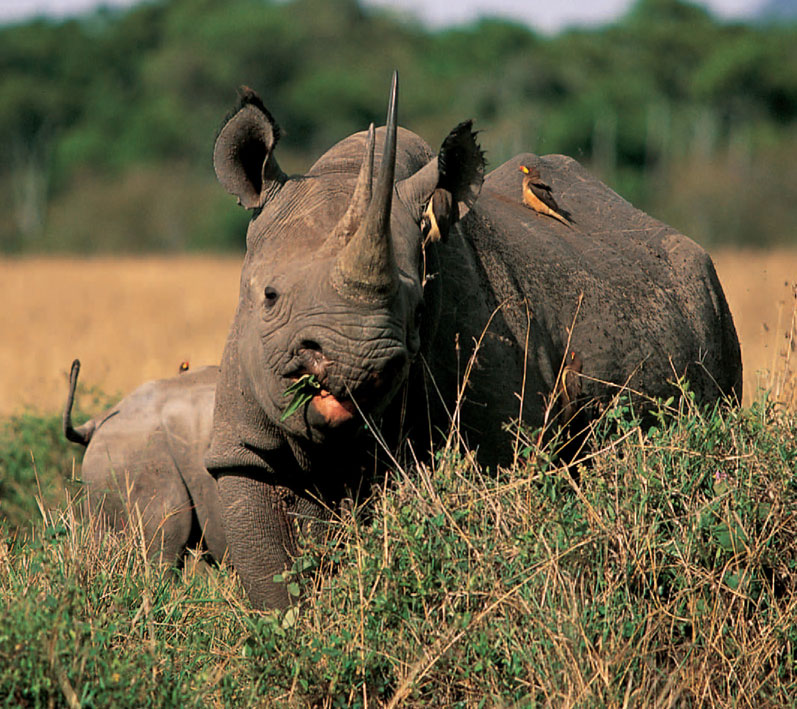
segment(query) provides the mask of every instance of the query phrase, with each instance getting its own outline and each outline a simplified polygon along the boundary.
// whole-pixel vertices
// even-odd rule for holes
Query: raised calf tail
[[[66,402],[63,414],[62,423],[63,433],[68,440],[82,445],[87,446],[91,439],[96,425],[94,421],[91,420],[77,428],[73,427],[71,415],[80,367],[80,361],[76,358],[72,363],[70,375],[68,396]]]

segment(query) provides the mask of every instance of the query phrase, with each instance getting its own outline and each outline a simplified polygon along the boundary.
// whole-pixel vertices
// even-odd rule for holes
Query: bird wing
[[[558,212],[559,208],[551,193],[551,188],[546,184],[538,180],[536,181],[530,181],[529,186],[533,193],[540,201],[551,209]]]

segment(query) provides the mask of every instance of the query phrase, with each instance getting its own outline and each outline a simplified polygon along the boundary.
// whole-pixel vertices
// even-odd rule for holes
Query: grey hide
[[[365,459],[375,447],[362,415],[393,444],[409,438],[417,455],[429,451],[437,431],[448,431],[462,379],[477,341],[481,341],[457,418],[461,435],[485,466],[510,461],[512,440],[501,425],[521,415],[528,426],[541,425],[546,399],[556,390],[559,370],[568,355],[578,366],[577,408],[586,422],[624,385],[651,397],[677,394],[672,380],[685,375],[702,405],[741,392],[741,361],[736,331],[710,257],[696,243],[633,207],[568,157],[521,154],[483,178],[483,158],[469,121],[454,128],[436,156],[419,136],[396,126],[397,88],[394,76],[386,129],[358,133],[331,147],[303,176],[287,177],[274,157],[280,129],[257,95],[247,88],[217,136],[213,162],[221,184],[252,212],[240,285],[240,300],[226,344],[216,394],[211,444],[204,461],[219,485],[223,520],[232,559],[255,606],[285,606],[289,599],[284,587],[273,580],[296,551],[297,519],[325,517],[364,479]],[[568,227],[521,204],[521,164],[537,168],[571,223]],[[315,375],[322,388],[300,411],[280,421],[290,399],[282,395],[290,384],[306,374]]]
[[[287,177],[274,157],[281,130],[258,96],[247,88],[218,133],[213,162],[220,183],[252,212],[240,285],[240,299],[220,365],[143,385],[106,414],[75,430],[69,419],[76,375],[75,369],[64,419],[67,437],[88,446],[82,467],[92,507],[103,505],[105,519],[118,526],[126,525],[131,509],[141,511],[152,553],[171,561],[201,537],[217,558],[228,551],[255,607],[285,607],[290,600],[284,585],[274,580],[298,549],[298,537],[369,481],[376,429],[393,449],[409,440],[418,456],[429,452],[454,419],[462,438],[486,467],[510,462],[513,439],[501,427],[520,416],[529,427],[541,426],[546,404],[554,398],[553,413],[575,428],[585,425],[626,384],[644,411],[645,397],[677,395],[673,380],[685,375],[700,404],[741,395],[741,360],[736,331],[710,257],[696,243],[630,205],[568,157],[521,154],[484,177],[483,158],[469,121],[454,128],[436,155],[420,137],[397,126],[397,80],[394,76],[386,128],[354,134],[332,147],[304,175]],[[536,167],[570,222],[567,226],[522,205],[520,166]],[[304,375],[314,375],[321,388],[295,413],[281,420],[290,401],[285,390]],[[456,402],[467,372],[463,400]]]
[[[209,444],[215,391],[219,370],[217,366],[204,367],[167,379],[145,383],[105,413],[77,428],[72,427],[71,411],[79,369],[79,360],[74,360],[71,371],[69,394],[64,413],[64,433],[68,439],[86,446],[81,475],[87,494],[86,504],[90,511],[99,515],[104,527],[123,529],[131,523],[138,524],[139,513],[150,555],[167,563],[179,561],[188,546],[201,543],[216,559],[221,560],[226,550],[216,483],[204,466],[203,459]]]

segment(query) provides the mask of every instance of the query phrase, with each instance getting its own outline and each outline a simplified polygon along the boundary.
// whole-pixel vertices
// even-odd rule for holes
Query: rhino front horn
[[[396,154],[398,74],[394,72],[391,88],[384,145],[379,175],[369,205],[355,233],[336,259],[332,277],[333,285],[345,297],[365,301],[382,300],[390,297],[398,290],[399,281],[398,270],[394,256],[390,228],[390,219],[394,181]]]

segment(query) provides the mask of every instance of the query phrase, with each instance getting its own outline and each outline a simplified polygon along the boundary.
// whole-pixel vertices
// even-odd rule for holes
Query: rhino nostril
[[[311,351],[321,353],[322,349],[321,345],[317,342],[309,339],[305,339],[300,342],[299,346],[299,350]]]
[[[298,360],[301,363],[303,372],[313,374],[321,381],[325,380],[326,376],[326,367],[327,361],[323,354],[321,345],[316,340],[306,339],[302,339],[299,343],[297,350]]]

